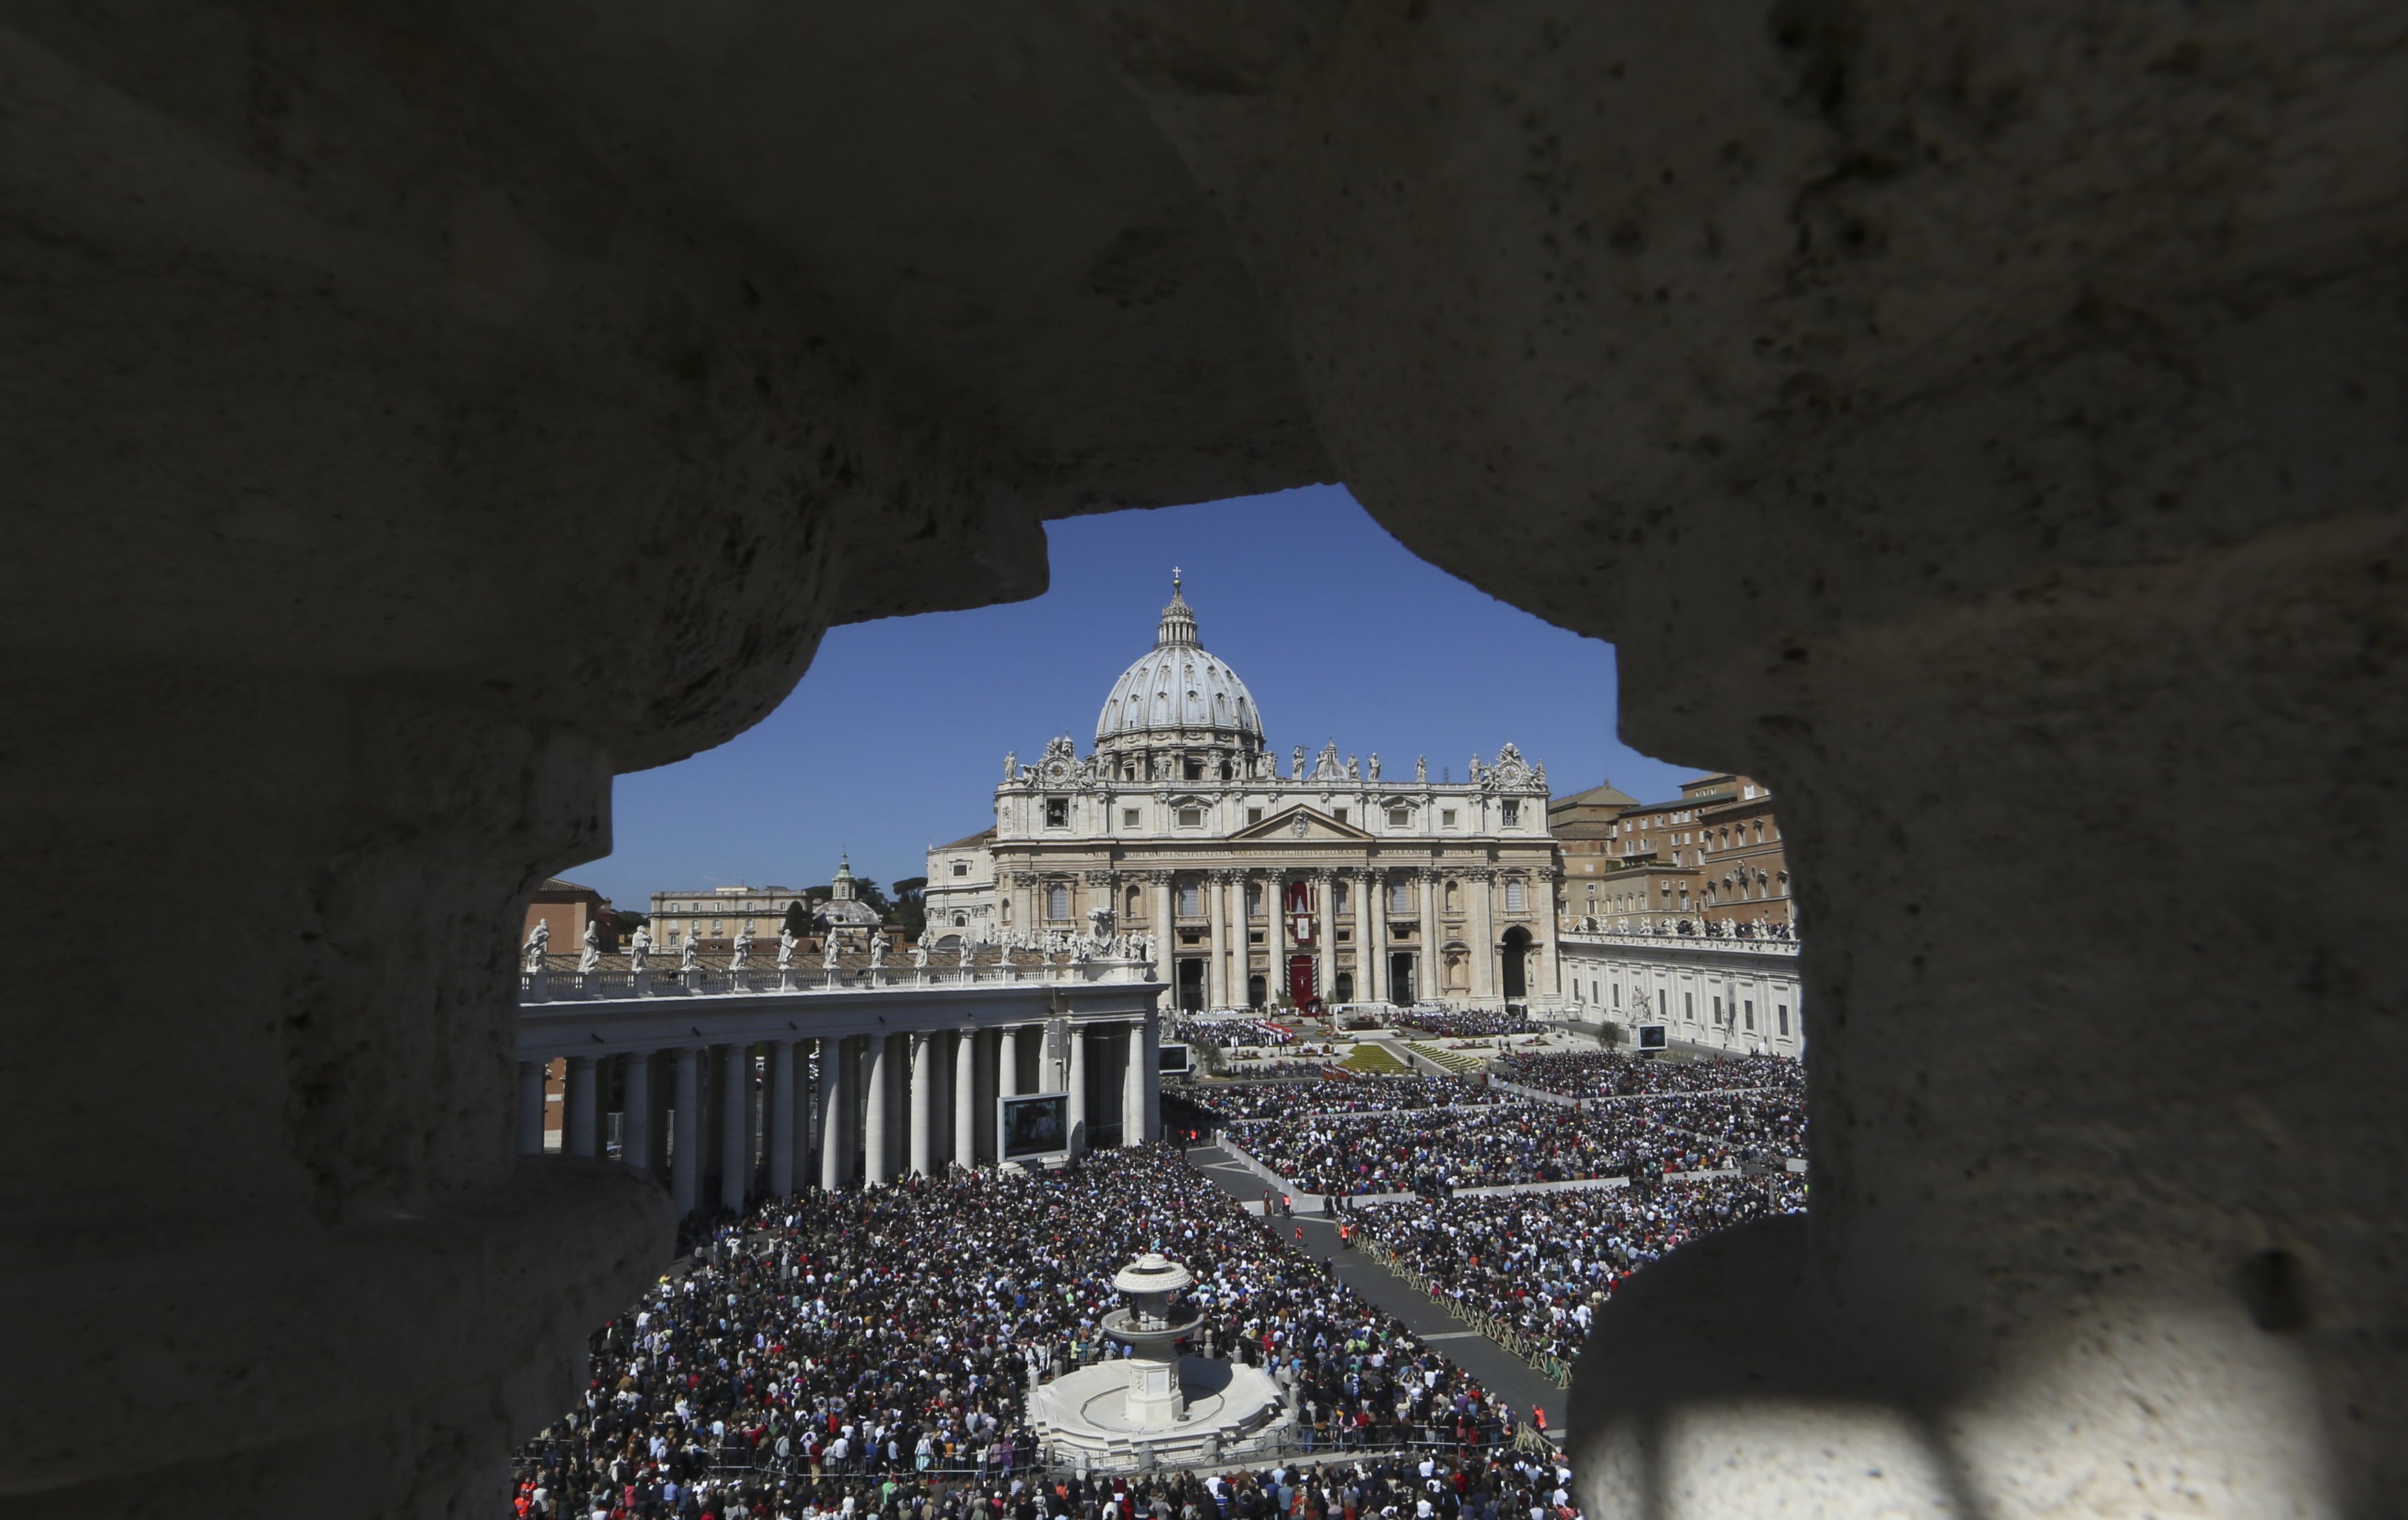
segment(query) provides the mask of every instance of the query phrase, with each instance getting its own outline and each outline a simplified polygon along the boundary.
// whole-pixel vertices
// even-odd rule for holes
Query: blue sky
[[[616,782],[613,854],[566,872],[628,909],[646,909],[651,893],[738,883],[804,885],[826,882],[844,850],[857,873],[886,882],[924,873],[924,850],[986,827],[1007,750],[1033,759],[1049,737],[1068,732],[1088,753],[1098,711],[1116,677],[1151,646],[1177,565],[1204,644],[1246,681],[1279,753],[1335,738],[1341,753],[1379,752],[1388,775],[1409,774],[1415,754],[1427,754],[1433,778],[1515,741],[1561,795],[1607,778],[1641,800],[1668,796],[1689,772],[1638,754],[1614,738],[1615,672],[1612,647],[1551,626],[1413,557],[1339,487],[1317,487],[1226,502],[1082,517],[1049,524],[1051,587],[1043,596],[1017,604],[833,628],[808,676],[772,715],[723,747]]]

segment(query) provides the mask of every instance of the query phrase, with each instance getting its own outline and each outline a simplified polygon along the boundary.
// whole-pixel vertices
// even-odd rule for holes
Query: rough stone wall
[[[0,915],[34,950],[8,1000],[0,1105],[28,1141],[0,1155],[0,1274],[31,1320],[0,1395],[11,1513],[298,1513],[340,1485],[364,1513],[471,1511],[508,1440],[561,1403],[581,1327],[624,1299],[666,1244],[659,1196],[607,1170],[508,1160],[509,947],[525,891],[608,847],[609,777],[723,741],[785,695],[830,623],[1026,595],[1042,586],[1042,518],[1340,477],[1415,551],[1552,621],[1620,645],[1626,736],[1654,753],[1768,779],[1809,889],[1815,1212],[1676,1260],[1610,1312],[1573,1406],[1593,1512],[2375,1513],[2402,1483],[2398,972],[2382,949],[2399,804],[2407,17],[2386,6],[1478,6],[1182,0],[872,7],[206,4],[21,0],[0,16],[0,813],[11,852]],[[79,915],[133,894],[168,930],[93,954]]]
[[[1119,62],[1224,208],[1294,342],[1308,400],[1341,477],[1408,545],[1497,594],[1620,649],[1624,736],[1647,751],[1771,780],[1807,890],[1814,1163],[1812,1227],[1759,1230],[1696,1264],[1675,1261],[1607,1317],[1573,1399],[1575,1441],[1595,1513],[1875,1513],[1890,1503],[1976,1513],[2373,1511],[2401,1486],[2402,1248],[2391,1083],[2404,998],[2377,925],[2401,813],[2387,758],[2400,739],[2408,144],[2408,23],[2381,8],[1873,7],[1790,0],[1768,7],[1095,5]],[[1785,1307],[1777,1325],[1735,1301],[1759,1289]]]

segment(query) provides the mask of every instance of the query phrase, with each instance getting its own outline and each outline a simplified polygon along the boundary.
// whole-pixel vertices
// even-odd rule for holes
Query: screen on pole
[[[1667,1026],[1660,1024],[1638,1025],[1637,1030],[1637,1048],[1642,1051],[1661,1051],[1667,1049]]]
[[[998,1158],[1003,1161],[1017,1161],[1065,1154],[1068,1151],[1068,1092],[1009,1097],[1000,1100]]]
[[[1188,1073],[1191,1069],[1189,1047],[1182,1043],[1164,1043],[1158,1046],[1158,1071],[1165,1075]]]

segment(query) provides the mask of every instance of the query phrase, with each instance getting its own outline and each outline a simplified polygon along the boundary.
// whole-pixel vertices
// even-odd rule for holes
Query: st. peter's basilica
[[[928,936],[1039,941],[1050,932],[1082,933],[1106,911],[1120,930],[1154,936],[1183,1009],[1268,1007],[1303,1001],[1553,1005],[1559,1001],[1555,905],[1562,870],[1548,827],[1544,766],[1530,766],[1509,742],[1489,764],[1473,755],[1466,781],[1431,782],[1426,759],[1405,775],[1384,775],[1379,755],[1340,757],[1333,742],[1310,762],[1297,745],[1283,775],[1252,695],[1235,671],[1198,644],[1195,615],[1174,577],[1174,596],[1162,614],[1155,644],[1114,681],[1098,715],[1093,753],[1082,757],[1069,735],[1051,739],[1034,765],[1007,756],[992,828],[928,853]]]

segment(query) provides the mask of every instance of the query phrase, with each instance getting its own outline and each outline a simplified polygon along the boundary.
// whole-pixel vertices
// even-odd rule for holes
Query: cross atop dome
[[[1198,640],[1195,617],[1192,609],[1183,598],[1182,575],[1178,567],[1173,568],[1173,597],[1163,612],[1158,633],[1157,648],[1197,645]]]

